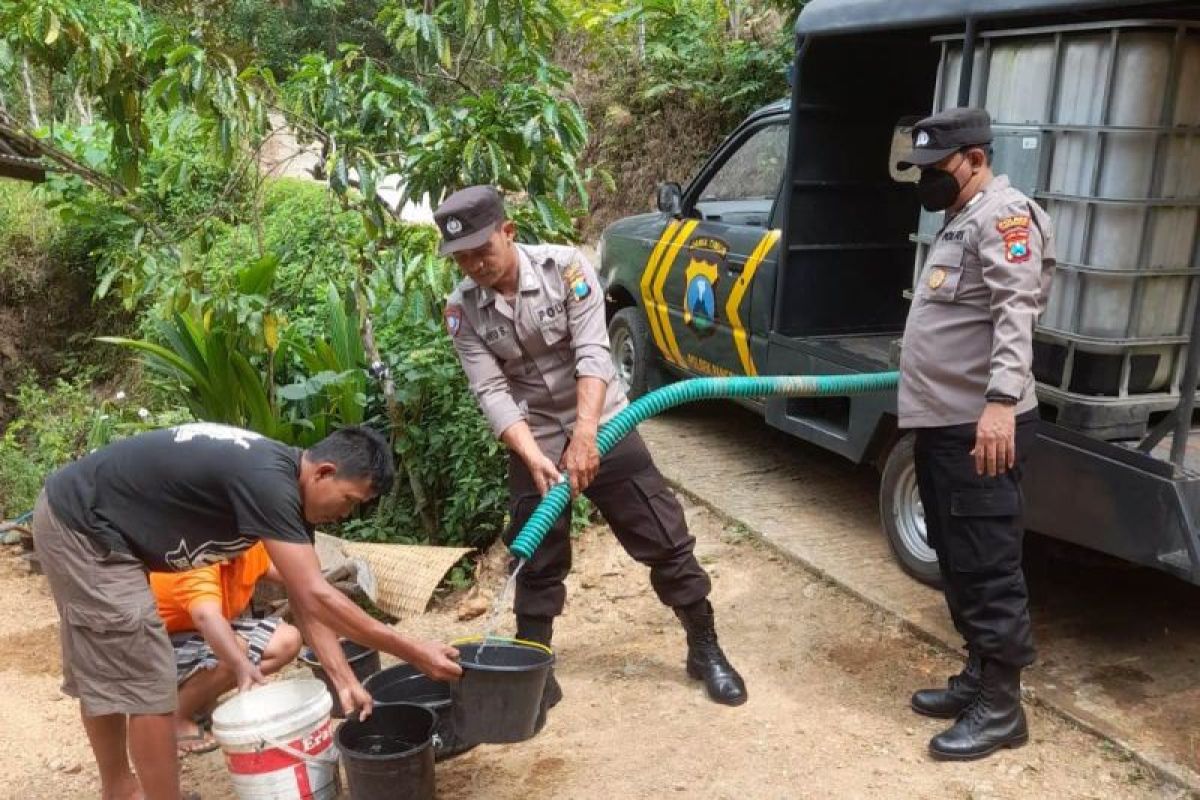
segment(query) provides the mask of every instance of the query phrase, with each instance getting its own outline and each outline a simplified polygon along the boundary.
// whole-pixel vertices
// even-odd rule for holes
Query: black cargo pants
[[[685,606],[708,597],[712,583],[694,556],[695,539],[688,531],[682,507],[655,466],[641,437],[635,430],[602,458],[596,479],[584,492],[600,512],[622,546],[635,560],[649,567],[651,584],[661,602],[672,607]],[[560,516],[518,577],[514,603],[515,614],[551,618],[562,613],[566,596],[564,581],[572,566],[569,509]],[[511,522],[505,536],[505,543],[513,541],[542,498],[523,460],[510,453],[508,472]]]
[[[1036,440],[1037,411],[1018,416],[1015,435],[1016,461],[1014,468],[996,477],[978,476],[972,454],[976,432],[976,424],[916,429],[915,464],[930,545],[936,550],[947,604],[955,627],[976,655],[1018,667],[1029,666],[1035,658],[1028,604],[1028,595],[1022,568],[1021,478],[1026,459]]]

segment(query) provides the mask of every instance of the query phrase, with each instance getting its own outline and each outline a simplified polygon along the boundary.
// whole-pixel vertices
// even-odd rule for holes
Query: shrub
[[[179,423],[188,420],[186,413],[174,408],[152,412],[138,405],[138,399],[121,394],[100,398],[93,391],[89,375],[84,375],[71,382],[59,379],[49,388],[43,388],[31,379],[22,382],[12,397],[17,409],[17,416],[0,437],[0,517],[11,517],[31,509],[44,480],[53,471],[93,449],[145,429]]]

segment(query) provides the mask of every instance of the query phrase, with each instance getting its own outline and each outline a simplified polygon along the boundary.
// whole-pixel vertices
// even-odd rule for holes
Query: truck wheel
[[[883,471],[880,492],[880,516],[892,550],[904,571],[921,582],[939,587],[941,580],[936,553],[928,544],[923,506],[918,493],[914,457],[915,436],[906,433],[895,445],[889,454]]]
[[[649,350],[649,337],[647,321],[639,309],[631,306],[621,309],[613,316],[608,328],[612,357],[618,379],[630,400],[636,399],[647,392],[650,371],[653,367]]]

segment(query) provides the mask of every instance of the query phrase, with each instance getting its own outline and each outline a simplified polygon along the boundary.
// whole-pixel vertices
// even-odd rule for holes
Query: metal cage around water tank
[[[1107,438],[1134,438],[1144,433],[1151,413],[1172,409],[1178,401],[1186,346],[1200,280],[1200,24],[1185,21],[1133,20],[1107,23],[981,32],[974,54],[970,98],[992,114],[996,134],[994,168],[1045,207],[1054,220],[1058,266],[1051,298],[1036,335],[1035,368],[1041,399],[1058,409],[1058,422]],[[962,68],[963,36],[937,38],[943,47],[934,104],[938,110],[956,105]],[[923,213],[917,234],[916,278],[942,215]]]

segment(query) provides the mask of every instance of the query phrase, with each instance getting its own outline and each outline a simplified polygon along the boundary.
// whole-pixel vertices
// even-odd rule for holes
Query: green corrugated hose
[[[709,399],[750,398],[772,396],[804,397],[841,396],[878,392],[896,388],[899,376],[897,372],[825,376],[792,376],[705,378],[691,379],[671,384],[643,396],[629,405],[601,428],[597,437],[597,445],[601,457],[606,454],[641,422],[666,410],[685,403]],[[570,488],[564,475],[563,481],[551,488],[509,547],[511,553],[520,559],[529,559],[570,502]]]

